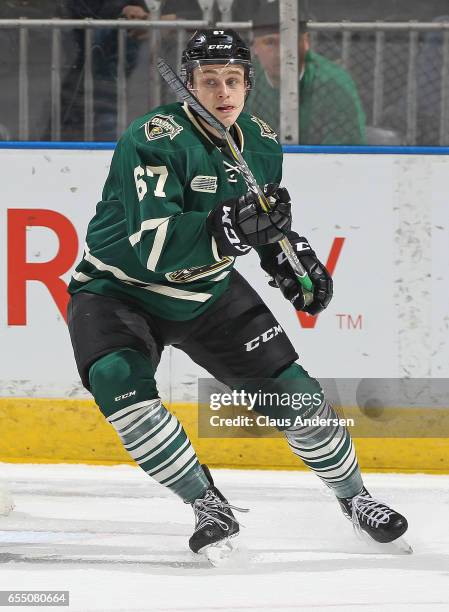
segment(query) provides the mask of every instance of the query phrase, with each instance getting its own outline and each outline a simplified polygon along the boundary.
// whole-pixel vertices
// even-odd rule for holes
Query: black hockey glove
[[[275,184],[265,185],[264,192],[271,203],[271,210],[268,214],[262,211],[256,195],[251,192],[237,198],[228,200],[220,204],[209,213],[206,222],[207,231],[215,238],[220,256],[228,255],[235,256],[246,254],[252,247],[277,242],[285,237],[291,226],[291,206],[290,197],[287,190]]]
[[[262,258],[261,263],[262,268],[271,275],[272,279],[269,284],[280,289],[286,299],[290,301],[296,310],[304,311],[312,315],[316,315],[327,307],[333,296],[333,282],[326,268],[318,259],[305,238],[299,236],[295,231],[291,231],[286,235],[294,249],[301,263],[306,270],[313,284],[313,301],[306,307],[302,289],[287,259],[280,246],[275,245],[269,258]]]

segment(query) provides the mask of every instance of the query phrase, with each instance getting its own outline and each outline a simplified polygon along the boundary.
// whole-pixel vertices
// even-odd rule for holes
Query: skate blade
[[[402,536],[391,542],[385,543],[378,542],[365,532],[359,534],[359,538],[367,542],[380,551],[395,554],[399,553],[402,554],[413,554],[413,549],[410,544],[406,541],[404,537]]]
[[[401,536],[389,544],[392,548],[396,550],[402,554],[411,554],[413,553],[413,549],[409,543],[407,542],[403,536]]]
[[[218,567],[224,565],[228,560],[231,555],[236,548],[236,545],[232,543],[230,538],[227,538],[213,544],[207,546],[200,550],[199,553],[205,556],[213,567]]]

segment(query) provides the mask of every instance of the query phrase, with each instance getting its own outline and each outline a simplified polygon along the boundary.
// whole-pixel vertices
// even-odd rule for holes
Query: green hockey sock
[[[332,489],[337,497],[351,497],[359,493],[363,486],[363,482],[351,437],[346,427],[333,422],[340,420],[338,416],[321,392],[321,402],[304,410],[298,410],[298,415],[308,420],[319,419],[325,419],[328,424],[324,425],[305,424],[291,427],[284,431],[290,448],[326,485]],[[295,379],[299,382],[309,375],[297,364],[293,364],[279,375],[278,381],[288,381],[288,387],[291,393],[292,383]]]

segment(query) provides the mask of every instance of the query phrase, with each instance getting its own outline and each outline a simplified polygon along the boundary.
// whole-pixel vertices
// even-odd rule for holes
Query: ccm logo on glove
[[[294,244],[295,252],[300,253],[306,251],[313,252],[309,244],[305,238],[301,238],[302,241]],[[276,257],[278,266],[288,263],[288,259],[282,250]]]
[[[325,266],[321,263],[305,238],[299,236],[295,231],[289,231],[287,237],[295,250],[301,263],[307,272],[313,284],[313,299],[311,303],[306,305],[302,289],[292,269],[279,245],[274,245],[272,251],[263,257],[261,261],[262,268],[271,275],[272,279],[269,284],[280,289],[285,298],[289,300],[296,310],[306,312],[311,315],[316,315],[327,307],[333,296],[333,286],[332,279]]]
[[[220,257],[245,255],[252,247],[279,242],[291,228],[291,206],[290,197],[287,190],[275,184],[270,184],[264,187],[264,192],[270,203],[270,212],[263,212],[257,195],[250,191],[244,195],[221,203],[210,212],[206,220],[206,229],[215,239]]]
[[[230,215],[232,211],[232,208],[223,204],[222,207],[223,214],[222,219],[224,233],[226,236],[230,244],[230,247],[239,250],[240,254],[244,254],[251,250],[251,246],[242,244],[234,228]]]

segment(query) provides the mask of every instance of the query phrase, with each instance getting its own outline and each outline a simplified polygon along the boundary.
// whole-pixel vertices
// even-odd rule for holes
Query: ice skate
[[[393,549],[408,554],[413,552],[412,548],[402,537],[409,527],[406,518],[385,504],[373,498],[364,486],[359,494],[351,498],[338,498],[339,502],[344,514],[352,523],[357,534],[361,536],[366,535],[372,540],[380,544],[391,545]]]
[[[243,512],[248,512],[248,510],[232,506],[214,485],[208,466],[204,465],[202,467],[211,485],[201,498],[196,499],[192,504],[195,515],[195,530],[189,541],[190,549],[195,553],[204,554],[212,565],[217,566],[226,560],[235,548],[235,543],[231,541],[239,534],[239,523],[235,518],[232,510]]]

